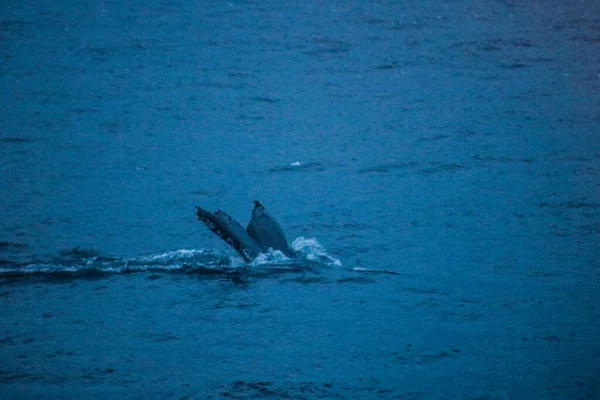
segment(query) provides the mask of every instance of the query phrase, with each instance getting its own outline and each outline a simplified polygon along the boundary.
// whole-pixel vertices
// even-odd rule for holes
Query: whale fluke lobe
[[[259,201],[255,200],[251,219],[246,229],[225,212],[219,209],[214,212],[207,211],[196,205],[196,213],[198,217],[209,229],[234,248],[243,257],[245,261],[250,261],[258,256],[261,252],[265,252],[271,249],[282,251],[287,257],[294,257],[294,252],[289,246],[282,228]]]
[[[205,210],[196,205],[196,212],[199,219],[204,222],[207,227],[235,249],[247,262],[256,257],[261,251],[261,247],[251,238],[241,225],[230,216],[222,210],[218,210],[213,213]]]
[[[259,201],[255,200],[254,202],[255,206],[253,210],[251,219],[246,229],[248,233],[259,245],[263,252],[267,251],[271,248],[281,251],[289,257],[293,257],[294,253],[289,246],[283,230],[277,221],[270,215]]]

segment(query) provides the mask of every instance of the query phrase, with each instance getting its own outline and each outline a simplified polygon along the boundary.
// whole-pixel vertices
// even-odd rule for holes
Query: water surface
[[[598,252],[600,217],[600,23],[595,2],[415,2],[196,2],[183,0],[139,2],[30,2],[0,5],[0,188],[0,299],[2,313],[0,395],[9,398],[372,398],[423,399],[594,398],[599,396]],[[195,219],[194,205],[225,210],[246,225],[254,199],[260,200],[280,222],[292,243],[303,248],[303,256],[293,261],[272,253],[249,265]]]

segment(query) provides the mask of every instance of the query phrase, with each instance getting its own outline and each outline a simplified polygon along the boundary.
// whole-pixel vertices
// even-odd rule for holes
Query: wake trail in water
[[[109,275],[150,272],[157,273],[194,273],[207,275],[240,273],[261,275],[280,272],[291,272],[314,271],[325,268],[342,268],[341,261],[329,255],[324,247],[314,238],[299,237],[291,244],[298,257],[291,259],[278,250],[272,250],[260,255],[249,263],[245,263],[240,257],[205,249],[182,249],[151,255],[129,258],[109,257],[93,250],[77,249],[60,252],[58,256],[45,260],[35,260],[28,262],[13,262],[4,259],[0,264],[0,279],[27,277],[65,278],[94,277]]]

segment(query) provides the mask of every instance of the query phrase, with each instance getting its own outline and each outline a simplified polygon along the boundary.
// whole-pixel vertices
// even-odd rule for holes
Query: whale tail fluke
[[[250,237],[245,229],[241,225],[225,212],[219,209],[213,213],[196,206],[196,212],[199,219],[213,232],[230,245],[243,257],[245,261],[249,261],[256,257],[261,251],[260,246]]]
[[[277,221],[270,215],[262,204],[257,200],[254,201],[255,206],[253,210],[251,219],[246,229],[248,233],[259,245],[263,252],[269,250],[269,248],[282,251],[287,257],[293,257],[294,253],[291,248],[290,248],[283,230]]]
[[[290,248],[283,231],[281,227],[274,218],[270,215],[259,201],[255,200],[251,219],[246,229],[245,229],[229,215],[220,209],[214,212],[207,211],[198,206],[195,207],[197,216],[209,229],[234,248],[246,261],[250,261],[258,256],[261,252],[265,252],[271,249],[282,251],[287,257],[293,257],[295,252]]]

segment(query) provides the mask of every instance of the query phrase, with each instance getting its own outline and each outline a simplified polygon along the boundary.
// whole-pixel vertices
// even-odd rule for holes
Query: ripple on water
[[[367,380],[359,377],[357,384],[339,384],[328,382],[313,382],[309,381],[303,382],[279,381],[247,381],[241,380],[219,387],[216,398],[241,399],[255,399],[259,398],[270,399],[319,399],[362,398],[387,398],[393,394],[394,390],[381,386],[381,383],[373,379]],[[423,393],[410,392],[401,394],[393,398],[412,399],[419,399]]]

